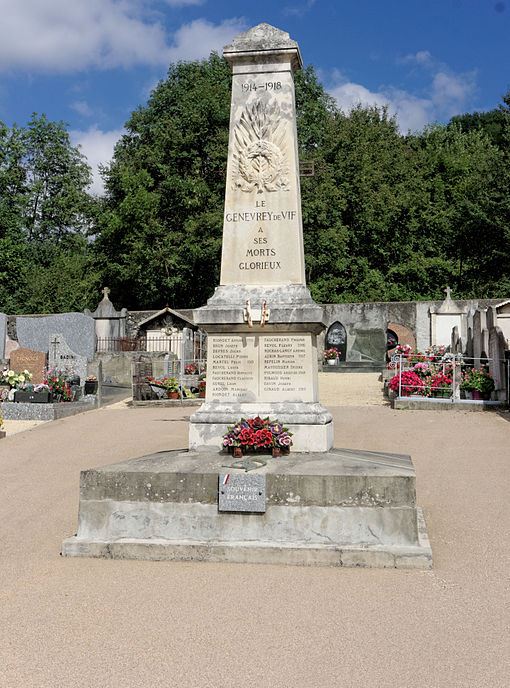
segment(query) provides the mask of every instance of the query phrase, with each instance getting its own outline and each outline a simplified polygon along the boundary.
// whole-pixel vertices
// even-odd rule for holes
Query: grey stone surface
[[[266,476],[258,474],[241,474],[233,472],[227,473],[220,473],[218,477],[218,510],[221,512],[253,512],[264,513],[266,510]]]
[[[409,456],[347,450],[334,450],[330,452],[268,459],[267,465],[253,473],[266,479],[267,508],[264,513],[218,512],[218,476],[226,471],[222,464],[232,462],[231,456],[216,452],[164,452],[81,473],[79,530],[77,536],[64,542],[62,553],[67,556],[100,556],[104,557],[225,561],[242,561],[312,565],[349,565],[427,568],[431,567],[431,551],[415,500],[415,474]]]
[[[500,401],[489,401],[461,399],[403,398],[392,399],[392,408],[402,410],[425,410],[448,411],[486,411],[504,407],[504,403]]]
[[[84,385],[87,375],[87,358],[78,354],[70,348],[65,339],[61,334],[51,333],[49,340],[49,346],[48,363],[50,368],[56,368],[70,374],[79,375],[81,387]]]
[[[65,313],[64,314],[33,316],[17,316],[16,321],[17,336],[20,346],[40,351],[47,352],[50,335],[56,332],[61,334],[73,351],[91,361],[95,352],[95,324],[92,317],[79,313]]]
[[[7,315],[3,313],[0,313],[0,359],[3,359],[5,356],[5,348],[7,333]]]
[[[95,407],[95,396],[88,395],[79,401],[73,402],[51,403],[47,404],[39,403],[28,403],[6,402],[1,403],[0,408],[2,415],[5,420],[36,420],[49,421],[74,415],[90,410]]]
[[[298,43],[291,39],[288,33],[281,30],[266,23],[262,23],[238,35],[224,49],[224,54],[227,59],[230,53],[234,53],[237,60],[239,53],[266,51],[285,50],[290,49],[294,51],[298,50]]]

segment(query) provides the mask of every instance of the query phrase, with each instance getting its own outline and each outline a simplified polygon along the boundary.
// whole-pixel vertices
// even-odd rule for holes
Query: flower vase
[[[328,359],[327,362],[327,364],[333,366],[331,365],[336,365],[336,359]]]
[[[282,451],[280,447],[273,447],[272,450],[272,457],[275,458],[281,457],[282,453]]]
[[[472,394],[472,399],[475,400],[482,400],[482,396],[480,391],[478,390],[473,389],[471,392]]]

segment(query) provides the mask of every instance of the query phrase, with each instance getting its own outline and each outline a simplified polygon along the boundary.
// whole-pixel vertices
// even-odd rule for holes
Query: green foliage
[[[231,73],[228,64],[215,53],[208,60],[170,65],[167,77],[153,91],[147,103],[131,114],[110,166],[103,170],[107,194],[99,201],[86,192],[91,172],[77,149],[72,147],[65,126],[35,115],[26,127],[0,127],[0,310],[15,312],[74,310],[96,306],[100,285],[109,284],[115,303],[130,308],[158,308],[166,305],[193,307],[204,303],[218,283],[220,262],[230,106]],[[439,299],[448,283],[459,297],[509,297],[510,278],[510,91],[494,111],[456,116],[446,125],[429,126],[421,133],[403,136],[385,108],[359,107],[347,114],[340,111],[318,80],[312,66],[296,74],[297,122],[300,160],[313,164],[314,175],[301,177],[302,209],[307,284],[318,302],[426,299]]]
[[[7,312],[50,312],[64,310],[81,310],[95,300],[90,293],[98,276],[90,263],[89,248],[85,235],[92,226],[97,204],[87,191],[91,178],[90,170],[79,150],[71,145],[65,125],[61,122],[50,122],[43,116],[34,115],[27,126],[9,128],[0,122],[0,309]]]

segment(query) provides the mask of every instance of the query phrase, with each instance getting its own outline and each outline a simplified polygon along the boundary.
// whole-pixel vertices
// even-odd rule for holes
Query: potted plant
[[[98,382],[97,377],[93,375],[89,375],[86,379],[84,387],[84,394],[97,394],[98,388]]]
[[[159,398],[165,396],[171,399],[180,399],[180,387],[178,381],[175,377],[167,377],[157,378],[150,376],[145,379]]]
[[[488,371],[484,368],[477,369],[473,368],[466,371],[463,375],[460,387],[461,389],[471,393],[473,400],[488,400],[495,388],[494,380]]]
[[[206,394],[206,381],[207,380],[203,379],[198,382],[198,397],[201,398],[205,398]]]
[[[335,348],[332,348],[324,350],[323,355],[324,360],[325,360],[328,365],[336,365],[338,356],[338,352]]]

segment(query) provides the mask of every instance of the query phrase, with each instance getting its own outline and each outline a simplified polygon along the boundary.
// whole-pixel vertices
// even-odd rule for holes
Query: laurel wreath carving
[[[256,189],[257,193],[289,190],[288,166],[286,162],[283,143],[285,135],[285,121],[280,118],[280,107],[275,101],[267,103],[257,100],[251,106],[247,106],[242,113],[234,132],[234,172],[233,187],[248,193]]]

